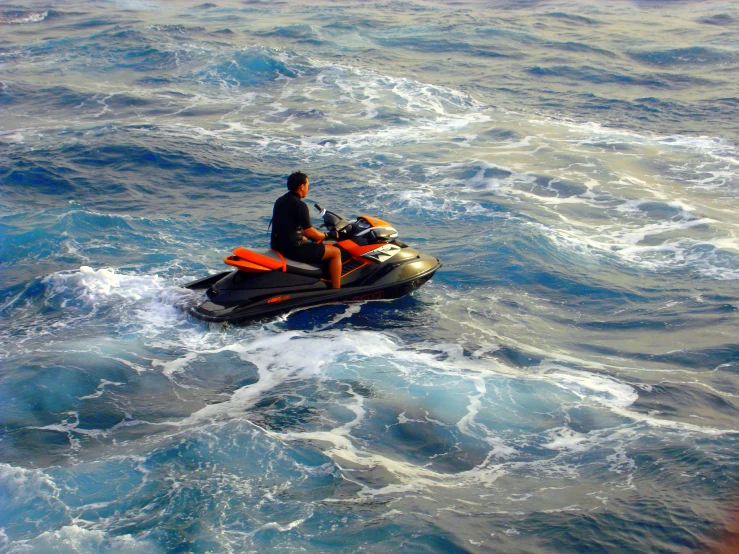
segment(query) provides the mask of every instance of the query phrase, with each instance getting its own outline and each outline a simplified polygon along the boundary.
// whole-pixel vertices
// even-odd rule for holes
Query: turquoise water
[[[124,1],[17,2],[0,8],[0,552],[704,552],[726,533],[737,498],[739,342],[739,150],[739,9],[729,2],[376,2],[166,2]],[[221,260],[238,246],[266,248],[271,209],[289,173],[299,168],[311,176],[311,200],[347,216],[370,214],[394,223],[404,241],[445,263],[428,285],[399,300],[319,307],[238,326],[207,325],[183,311],[202,297],[180,285],[225,268]]]

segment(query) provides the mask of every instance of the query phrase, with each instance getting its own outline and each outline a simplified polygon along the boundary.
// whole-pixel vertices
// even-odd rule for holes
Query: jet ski
[[[388,222],[369,216],[360,216],[350,221],[315,204],[323,220],[323,225],[336,240],[335,244],[342,252],[341,289],[332,289],[327,263],[310,264],[289,259],[272,249],[258,250],[239,247],[223,261],[232,269],[188,283],[183,287],[193,290],[204,290],[208,300],[188,309],[191,315],[209,322],[229,322],[234,323],[316,305],[337,302],[353,302],[396,298],[406,295],[426,283],[443,264],[438,258],[419,252],[398,239],[398,233]]]

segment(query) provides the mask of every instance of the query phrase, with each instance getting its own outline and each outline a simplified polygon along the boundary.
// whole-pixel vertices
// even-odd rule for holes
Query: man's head
[[[308,184],[308,176],[299,171],[293,173],[288,177],[287,182],[287,188],[292,192],[296,192],[304,184]]]

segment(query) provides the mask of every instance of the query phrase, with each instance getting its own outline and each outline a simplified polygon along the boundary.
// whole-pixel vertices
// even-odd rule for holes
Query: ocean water
[[[100,0],[94,1],[28,0],[0,5],[0,553],[485,552],[707,552],[730,532],[739,489],[739,5],[723,1],[666,1],[316,2]],[[392,221],[404,241],[443,260],[444,266],[426,286],[399,300],[323,306],[236,326],[203,324],[183,310],[202,297],[180,285],[223,268],[222,259],[238,246],[265,248],[273,201],[284,192],[285,175],[300,168],[311,176],[311,200],[347,216],[366,214]]]

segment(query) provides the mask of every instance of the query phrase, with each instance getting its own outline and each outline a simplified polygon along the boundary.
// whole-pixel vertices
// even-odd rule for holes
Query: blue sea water
[[[0,5],[0,553],[299,552],[702,552],[721,542],[731,527],[739,489],[739,7],[730,2],[561,0],[468,2],[396,1],[268,1],[28,0]],[[426,286],[399,300],[317,307],[239,326],[203,324],[183,310],[202,297],[180,285],[223,268],[222,260],[234,247],[266,247],[272,203],[284,190],[285,175],[299,168],[311,176],[311,199],[347,216],[370,214],[393,222],[404,241],[443,260],[444,266]]]

